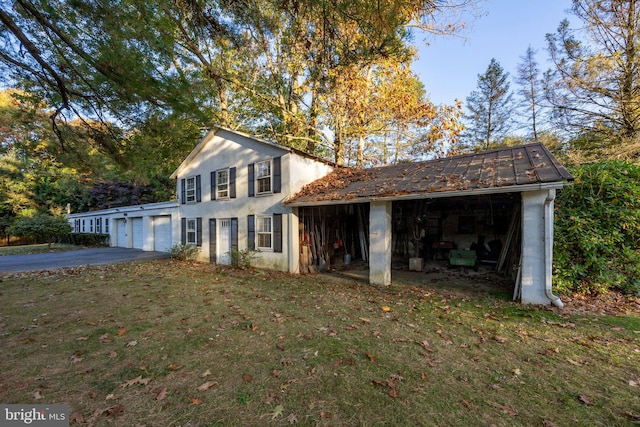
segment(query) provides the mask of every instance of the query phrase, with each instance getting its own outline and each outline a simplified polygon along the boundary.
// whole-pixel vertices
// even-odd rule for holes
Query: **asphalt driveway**
[[[19,272],[39,270],[48,270],[69,267],[73,267],[89,265],[96,265],[143,260],[149,260],[169,258],[171,254],[164,252],[157,252],[143,251],[139,249],[132,249],[113,247],[107,248],[98,248],[59,252],[36,254],[20,255],[0,256],[0,272]]]

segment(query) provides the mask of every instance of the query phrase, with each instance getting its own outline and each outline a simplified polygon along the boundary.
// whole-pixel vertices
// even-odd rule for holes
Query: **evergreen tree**
[[[537,62],[535,58],[536,51],[529,45],[524,56],[521,57],[522,62],[517,65],[517,74],[515,81],[520,88],[517,92],[520,98],[518,106],[522,116],[526,118],[523,128],[527,130],[527,134],[534,140],[538,140],[542,129],[540,121],[542,113],[544,97],[544,90],[540,74],[540,70]]]
[[[467,129],[464,136],[469,146],[481,149],[487,149],[506,135],[511,128],[511,118],[513,111],[512,93],[508,79],[510,73],[505,73],[498,61],[493,57],[488,67],[484,74],[478,75],[478,87],[467,98],[467,104],[468,114],[466,115]]]

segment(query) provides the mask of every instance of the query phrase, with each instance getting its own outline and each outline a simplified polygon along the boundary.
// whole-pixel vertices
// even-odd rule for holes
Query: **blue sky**
[[[424,36],[416,33],[413,41],[419,49],[419,58],[414,64],[414,69],[423,83],[430,99],[437,104],[445,103],[452,104],[456,98],[464,102],[466,98],[477,86],[477,75],[485,72],[490,62],[491,58],[495,58],[512,78],[516,75],[516,68],[529,45],[537,50],[536,59],[542,71],[547,69],[546,61],[547,57],[545,37],[546,33],[554,33],[562,19],[572,17],[568,12],[572,0],[486,0],[480,3],[482,15],[475,19],[466,33],[466,39],[438,36],[428,38],[429,46],[424,40]],[[516,90],[515,83],[511,82],[511,88]]]

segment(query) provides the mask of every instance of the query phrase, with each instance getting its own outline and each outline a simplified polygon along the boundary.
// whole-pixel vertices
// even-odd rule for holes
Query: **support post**
[[[370,275],[369,280],[371,284],[387,286],[391,283],[391,260],[392,202],[388,201],[384,202],[371,202],[370,207],[369,246],[370,250],[369,255],[369,263]]]

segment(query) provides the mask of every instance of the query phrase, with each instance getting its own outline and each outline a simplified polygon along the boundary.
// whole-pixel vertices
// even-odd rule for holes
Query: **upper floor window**
[[[224,169],[216,172],[216,196],[218,199],[223,198],[229,198],[229,169]]]
[[[256,163],[256,174],[257,194],[271,193],[272,189],[272,176],[271,159],[266,161]]]
[[[186,178],[186,202],[188,203],[197,201],[196,200],[196,181],[195,177],[190,177]]]

